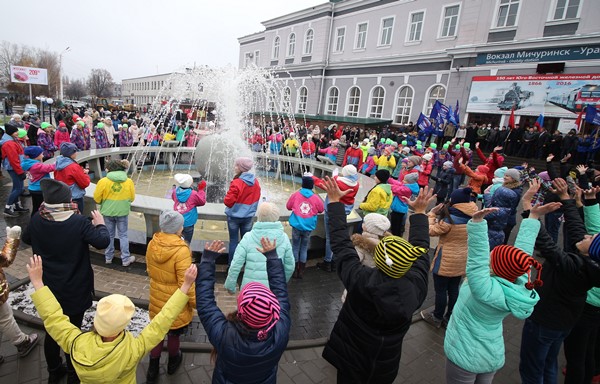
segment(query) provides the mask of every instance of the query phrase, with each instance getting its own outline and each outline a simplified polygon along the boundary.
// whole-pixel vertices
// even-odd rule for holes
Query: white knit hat
[[[191,175],[187,174],[175,174],[174,177],[176,183],[183,188],[190,188],[193,182],[193,179]]]
[[[277,205],[269,202],[263,202],[258,206],[256,214],[259,222],[278,222],[280,215],[280,211]]]
[[[355,166],[350,164],[343,167],[341,173],[344,177],[357,175],[357,170]]]
[[[433,157],[431,153],[427,153],[423,155],[422,158],[427,161],[430,161],[432,158]]]
[[[376,213],[370,213],[365,215],[363,220],[363,224],[365,231],[382,237],[384,233],[390,229],[391,224],[388,218],[380,214]]]

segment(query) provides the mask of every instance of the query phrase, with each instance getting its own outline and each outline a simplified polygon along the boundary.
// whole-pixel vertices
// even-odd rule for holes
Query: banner
[[[578,45],[580,46],[559,47],[514,51],[509,51],[482,53],[478,54],[476,60],[476,65],[495,64],[525,63],[538,62],[568,61],[573,60],[587,60],[600,59],[600,45]]]
[[[44,85],[48,85],[47,69],[18,66],[10,65],[11,75],[11,82],[18,83],[33,84]]]
[[[538,116],[543,113],[545,117],[553,117],[576,118],[576,114],[587,105],[600,106],[600,74],[576,74],[572,75],[527,75],[505,76],[479,76],[473,77],[466,112],[475,113],[508,114],[514,107],[516,115]]]

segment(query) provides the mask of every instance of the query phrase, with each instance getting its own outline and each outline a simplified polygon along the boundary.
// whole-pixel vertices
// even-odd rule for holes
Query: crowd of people
[[[35,292],[32,297],[47,330],[44,348],[51,383],[68,374],[68,382],[135,381],[135,367],[145,354],[150,353],[147,383],[157,381],[164,339],[167,335],[168,374],[174,374],[183,360],[179,339],[190,323],[195,308],[213,346],[214,382],[276,382],[278,362],[288,342],[291,312],[286,282],[305,277],[309,239],[324,212],[325,250],[317,269],[337,273],[345,289],[341,310],[322,355],[337,369],[339,383],[392,383],[398,374],[403,339],[427,294],[429,273],[434,277],[435,309],[420,313],[424,321],[436,328],[445,328],[446,383],[491,383],[495,374],[504,364],[503,319],[510,314],[525,321],[520,349],[520,375],[523,383],[555,383],[558,379],[558,354],[564,341],[567,364],[565,383],[600,383],[600,266],[600,212],[596,196],[600,191],[600,170],[577,149],[580,141],[541,131],[512,140],[517,131],[487,127],[449,128],[428,136],[412,127],[378,132],[333,124],[324,129],[303,125],[250,126],[245,137],[252,151],[296,156],[341,166],[332,177],[319,178],[303,172],[301,188],[290,195],[286,207],[290,212],[291,239],[285,234],[278,205],[261,201],[261,183],[252,158],[240,156],[233,161],[234,177],[223,199],[229,236],[226,289],[237,294],[237,311],[224,315],[215,304],[215,261],[226,249],[220,240],[207,244],[199,264],[193,264],[190,246],[200,207],[206,203],[205,182],[195,184],[190,174],[174,174],[176,187],[170,194],[174,208],[160,214],[160,228],[148,245],[146,260],[150,284],[150,323],[137,339],[124,330],[133,313],[133,303],[123,295],[111,295],[99,301],[92,332],[81,334],[82,315],[91,304],[94,278],[89,257],[89,245],[104,250],[106,264],[114,261],[117,231],[120,239],[122,264],[125,268],[135,261],[128,249],[127,218],[136,195],[127,160],[111,158],[93,196],[100,209],[92,212],[92,221],[82,215],[85,190],[91,179],[76,160],[77,152],[91,145],[135,145],[151,145],[162,136],[135,136],[130,129],[145,123],[121,116],[119,133],[105,131],[110,122],[97,120],[92,112],[65,123],[69,137],[57,144],[62,127],[40,126],[34,143],[17,119],[6,125],[2,145],[3,164],[14,182],[5,210],[7,217],[28,211],[20,201],[24,181],[27,177],[33,205],[32,218],[21,238],[35,253],[28,266]],[[532,168],[527,163],[511,168],[504,167],[505,158],[512,154],[546,159],[546,170]],[[14,342],[22,356],[32,349],[38,337],[14,331]],[[184,140],[195,123],[177,121],[162,133]],[[356,201],[362,175],[376,181],[362,202]],[[346,217],[357,205],[362,220],[350,237]],[[57,150],[60,154],[53,166],[42,162]],[[440,239],[430,258],[430,237]],[[42,146],[46,141],[57,147],[52,150]],[[67,353],[64,366],[59,351]],[[562,243],[558,237],[564,221]],[[324,202],[318,189],[327,192]]]

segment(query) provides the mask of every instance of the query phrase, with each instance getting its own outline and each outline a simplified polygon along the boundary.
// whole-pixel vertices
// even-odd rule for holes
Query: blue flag
[[[456,119],[455,114],[453,111],[451,106],[449,107],[448,108],[447,121],[455,125],[455,126],[458,125]]]
[[[585,121],[588,123],[596,125],[600,125],[600,114],[597,109],[597,108],[591,105],[586,106],[586,112]]]
[[[454,112],[454,118],[456,122],[456,125],[460,124],[460,113],[459,102],[457,99],[456,106]]]
[[[430,115],[430,119],[437,119],[439,112],[440,112],[441,104],[438,99],[436,101],[433,106]]]
[[[431,128],[431,123],[427,117],[422,113],[421,112],[417,121],[417,125],[420,129],[425,130],[430,130]]]

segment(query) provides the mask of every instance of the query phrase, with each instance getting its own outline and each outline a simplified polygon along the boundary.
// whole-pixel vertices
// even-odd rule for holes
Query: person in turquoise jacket
[[[461,287],[458,299],[448,325],[444,343],[444,348],[447,359],[446,366],[446,383],[451,384],[474,382],[485,384],[491,383],[496,372],[504,365],[505,355],[502,320],[510,314],[520,319],[529,317],[540,297],[533,288],[541,285],[541,264],[531,257],[540,226],[539,217],[546,213],[559,208],[560,204],[552,203],[547,205],[533,207],[529,218],[523,220],[514,246],[503,245],[495,248],[490,256],[487,223],[483,219],[486,215],[495,211],[495,208],[486,208],[475,213],[467,224],[468,242],[468,255],[466,271],[467,280]],[[531,266],[538,270],[536,281],[531,281]]]
[[[243,266],[244,268],[244,274],[240,288],[241,289],[247,284],[251,282],[258,282],[269,287],[268,276],[266,268],[265,256],[256,249],[261,247],[261,237],[275,239],[277,254],[282,260],[285,272],[286,282],[291,278],[295,268],[295,260],[293,254],[292,247],[288,237],[284,232],[282,223],[279,220],[280,213],[278,208],[275,204],[268,202],[261,203],[257,210],[257,221],[250,232],[246,233],[236,248],[228,273],[224,286],[229,292],[235,292],[238,278]]]

